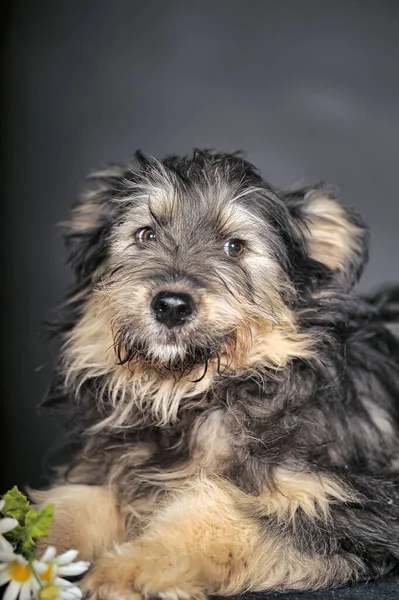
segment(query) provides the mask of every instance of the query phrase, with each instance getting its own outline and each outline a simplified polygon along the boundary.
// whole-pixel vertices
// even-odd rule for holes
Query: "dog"
[[[137,152],[131,164],[112,166],[94,174],[65,225],[67,248],[76,283],[60,314],[56,328],[63,345],[47,402],[68,410],[71,459],[58,470],[50,489],[33,494],[38,504],[55,503],[56,512],[49,542],[59,549],[74,547],[93,564],[82,585],[93,598],[106,600],[160,597],[170,600],[237,594],[247,591],[325,588],[377,577],[396,569],[399,559],[399,336],[394,332],[399,319],[399,288],[387,287],[366,298],[353,291],[368,257],[369,231],[357,212],[343,205],[326,185],[283,191],[271,186],[242,155],[195,150],[189,157],[170,156],[160,161]]]

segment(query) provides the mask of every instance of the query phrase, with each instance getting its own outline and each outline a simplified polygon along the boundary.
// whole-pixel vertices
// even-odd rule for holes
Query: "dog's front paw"
[[[206,594],[198,580],[198,569],[191,559],[181,556],[177,560],[157,546],[154,540],[146,543],[140,542],[119,546],[114,552],[104,554],[95,564],[82,583],[82,590],[93,600],[140,600],[154,598],[161,598],[165,600],[205,600]]]

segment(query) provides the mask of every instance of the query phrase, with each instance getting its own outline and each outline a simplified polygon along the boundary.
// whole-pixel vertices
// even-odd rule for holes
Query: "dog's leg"
[[[224,481],[200,477],[167,502],[159,511],[144,534],[134,541],[122,544],[112,551],[104,554],[96,563],[83,582],[84,589],[90,592],[96,600],[134,600],[141,597],[159,596],[171,600],[195,598],[202,599],[208,594],[235,594],[248,590],[317,588],[347,581],[354,576],[355,567],[342,556],[336,554],[324,557],[316,554],[307,554],[295,546],[294,537],[280,525],[275,513],[283,510],[281,506],[290,502],[285,496],[281,503],[275,496],[268,505],[265,499],[248,496]],[[301,496],[296,488],[292,502],[301,505]],[[303,498],[304,505],[311,502],[304,491]]]
[[[34,491],[30,494],[37,504],[39,509],[45,505],[53,503],[55,507],[54,521],[51,527],[50,537],[44,540],[42,546],[54,545],[58,552],[70,549],[77,549],[81,559],[90,560],[114,543],[123,540],[123,521],[118,511],[116,499],[111,490],[98,486],[76,485],[61,485],[46,491]]]

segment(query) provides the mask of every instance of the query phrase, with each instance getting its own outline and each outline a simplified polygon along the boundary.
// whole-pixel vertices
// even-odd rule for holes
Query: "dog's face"
[[[254,327],[278,325],[290,319],[281,296],[290,294],[289,281],[280,264],[286,260],[275,226],[260,203],[255,188],[241,186],[237,181],[205,181],[184,184],[165,170],[160,169],[152,180],[138,186],[134,182],[131,197],[121,201],[121,212],[109,234],[109,258],[99,287],[112,315],[115,338],[121,360],[142,360],[156,367],[169,367],[173,370],[183,371],[219,355],[232,354],[237,343],[241,345]]]
[[[68,371],[71,377],[105,377],[114,382],[119,394],[130,383],[162,379],[177,382],[182,380],[191,395],[206,388],[220,370],[237,371],[284,366],[293,358],[310,356],[312,343],[310,332],[301,331],[295,310],[306,296],[331,287],[347,287],[352,285],[365,259],[364,230],[360,222],[321,190],[307,193],[277,194],[261,179],[253,167],[235,155],[222,155],[196,152],[191,159],[169,159],[161,163],[141,157],[132,169],[115,168],[97,175],[98,186],[83,197],[76,207],[68,229],[71,260],[77,273],[82,301],[79,316],[67,340],[66,351]]]

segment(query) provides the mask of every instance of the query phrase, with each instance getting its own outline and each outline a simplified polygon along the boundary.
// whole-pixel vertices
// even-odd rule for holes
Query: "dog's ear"
[[[63,223],[65,240],[68,253],[68,262],[72,267],[78,281],[85,280],[93,275],[107,257],[109,233],[116,210],[115,198],[120,197],[123,193],[123,185],[126,181],[126,170],[120,166],[113,166],[95,173],[88,178],[89,183],[88,189],[81,194],[72,210],[71,218]]]
[[[314,260],[329,268],[337,282],[347,288],[353,286],[359,278],[368,257],[369,232],[365,224],[355,211],[342,205],[332,193],[324,187],[320,186],[316,189],[306,189],[293,193],[287,194],[286,198],[289,209],[297,224],[303,236],[309,256]]]

